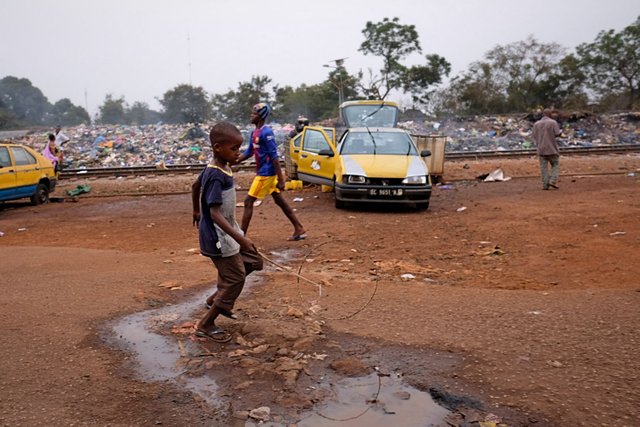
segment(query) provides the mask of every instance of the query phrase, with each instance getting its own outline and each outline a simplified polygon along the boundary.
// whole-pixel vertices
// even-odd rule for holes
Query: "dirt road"
[[[471,425],[498,419],[508,426],[640,426],[640,363],[637,350],[640,342],[640,204],[639,155],[580,159],[563,159],[560,191],[542,191],[537,178],[517,178],[501,183],[478,183],[471,178],[501,165],[508,176],[537,176],[536,160],[451,163],[446,172],[452,184],[435,188],[429,211],[333,207],[333,195],[312,187],[286,194],[310,233],[306,242],[287,242],[291,228],[271,200],[256,208],[249,234],[264,254],[322,285],[322,296],[317,288],[272,267],[257,276],[258,284],[241,296],[236,310],[241,320],[222,322],[234,335],[234,341],[223,345],[193,340],[189,322],[169,323],[160,330],[178,347],[189,344],[179,363],[188,375],[210,373],[219,385],[220,404],[211,405],[172,382],[143,382],[137,374],[130,354],[112,345],[113,321],[127,314],[186,300],[211,289],[216,274],[209,261],[193,253],[198,244],[188,195],[81,198],[78,203],[52,203],[38,208],[12,202],[0,207],[1,344],[0,349],[0,423],[9,426],[56,425],[244,425],[248,410],[270,406],[271,420],[285,424],[326,397],[319,383],[373,372],[372,367],[401,374],[407,383],[428,392],[454,411],[448,418],[450,425]],[[176,177],[90,181],[92,195],[187,190],[191,177]],[[195,321],[204,309],[198,305],[189,319]],[[59,191],[76,186],[81,181],[68,181]],[[237,182],[244,188],[250,177],[240,175]],[[202,351],[198,355],[189,351],[194,345]],[[357,420],[339,425],[359,425]]]

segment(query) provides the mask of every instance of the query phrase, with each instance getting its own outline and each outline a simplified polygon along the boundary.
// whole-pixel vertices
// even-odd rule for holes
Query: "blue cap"
[[[263,120],[267,119],[271,112],[271,108],[268,103],[264,102],[261,102],[253,106],[253,111],[257,113],[259,117]]]

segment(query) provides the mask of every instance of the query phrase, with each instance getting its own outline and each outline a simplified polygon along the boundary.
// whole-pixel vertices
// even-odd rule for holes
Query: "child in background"
[[[258,199],[262,199],[270,195],[286,216],[294,227],[293,235],[287,240],[295,241],[304,240],[307,236],[304,228],[282,194],[285,184],[284,174],[280,166],[274,134],[270,127],[265,125],[267,119],[271,113],[271,107],[266,102],[255,104],[251,111],[250,119],[255,128],[251,135],[248,148],[239,158],[238,163],[243,161],[252,156],[255,157],[257,172],[244,203],[244,209],[242,221],[242,230],[246,235],[252,217],[254,202]]]
[[[222,122],[215,125],[210,132],[210,140],[214,156],[213,163],[207,166],[192,186],[193,216],[194,224],[198,224],[201,254],[211,258],[218,271],[217,292],[210,298],[211,305],[204,317],[197,323],[195,335],[199,337],[208,338],[218,342],[228,342],[232,337],[214,323],[220,314],[233,318],[233,307],[244,286],[246,276],[253,271],[262,269],[262,259],[252,241],[245,236],[235,220],[236,196],[234,181],[230,165],[238,160],[243,139],[237,128],[230,123]]]
[[[49,134],[47,144],[41,154],[52,163],[54,167],[56,173],[60,170],[60,166],[62,159],[62,152],[58,148],[56,144],[56,138],[54,134]]]

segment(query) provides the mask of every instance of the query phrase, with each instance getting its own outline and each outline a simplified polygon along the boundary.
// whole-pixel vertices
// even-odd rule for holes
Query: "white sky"
[[[207,0],[102,0],[0,0],[0,17],[3,35],[0,43],[0,78],[9,75],[30,79],[52,103],[64,97],[84,107],[86,90],[90,115],[94,115],[107,93],[125,97],[127,102],[142,101],[156,109],[160,107],[156,99],[178,84],[190,82],[213,93],[225,92],[254,75],[268,75],[278,85],[314,84],[324,80],[330,70],[322,66],[335,58],[349,57],[344,63],[350,73],[380,68],[379,59],[364,56],[357,51],[364,39],[361,32],[367,22],[398,16],[401,24],[416,25],[424,54],[437,53],[452,63],[452,77],[494,46],[522,40],[532,33],[541,42],[557,42],[570,49],[583,42],[592,42],[600,30],[619,30],[632,23],[640,14],[640,0],[448,0],[309,0],[305,1]],[[410,57],[407,63],[418,63],[421,56]]]

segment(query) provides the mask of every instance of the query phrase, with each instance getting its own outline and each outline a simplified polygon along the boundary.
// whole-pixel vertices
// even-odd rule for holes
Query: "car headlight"
[[[368,181],[367,180],[365,176],[357,175],[349,175],[345,177],[345,182],[348,184],[364,184]]]
[[[427,183],[427,179],[425,175],[421,175],[419,176],[412,176],[405,178],[402,182],[402,184],[425,184]]]

